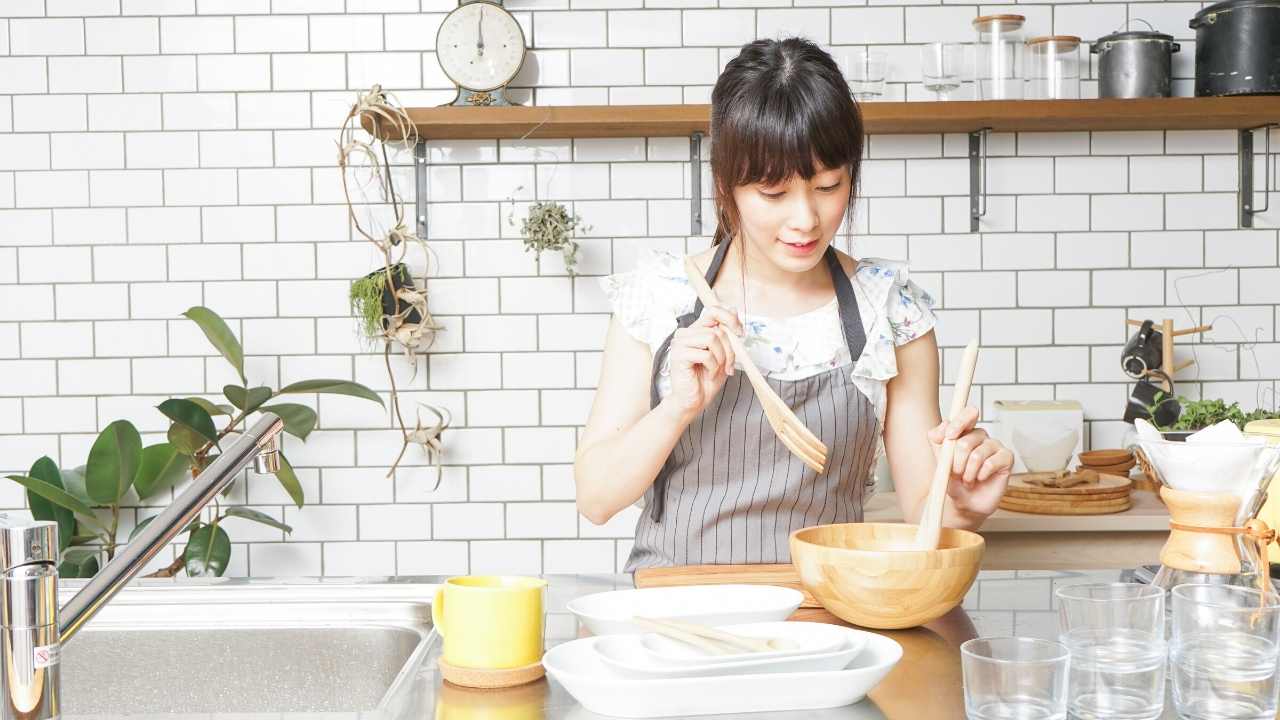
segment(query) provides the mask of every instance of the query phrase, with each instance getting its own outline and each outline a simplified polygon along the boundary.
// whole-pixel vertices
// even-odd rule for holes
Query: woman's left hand
[[[963,410],[955,423],[944,421],[930,430],[928,436],[936,455],[946,438],[954,438],[956,442],[948,491],[956,510],[962,513],[986,517],[996,510],[1006,488],[1013,462],[1013,454],[1000,442],[990,437],[986,431],[975,427],[980,414],[976,408],[968,407]]]

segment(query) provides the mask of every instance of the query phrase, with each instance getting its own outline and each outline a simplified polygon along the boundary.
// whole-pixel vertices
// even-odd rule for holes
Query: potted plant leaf
[[[124,419],[111,422],[98,434],[83,465],[62,469],[49,457],[38,458],[26,475],[11,475],[7,477],[25,488],[33,518],[57,522],[61,573],[65,577],[91,577],[98,572],[100,557],[111,561],[122,543],[119,538],[121,509],[137,506],[140,501],[160,497],[188,477],[195,477],[217,458],[226,435],[241,431],[256,412],[271,411],[284,421],[284,432],[304,441],[317,424],[317,412],[303,404],[279,401],[289,395],[323,393],[355,396],[383,405],[382,398],[362,384],[340,379],[301,380],[276,390],[266,386],[249,386],[245,373],[242,345],[220,316],[207,308],[196,306],[183,314],[195,323],[218,352],[231,364],[244,385],[227,384],[222,391],[228,403],[216,403],[202,397],[170,398],[156,407],[170,421],[165,442],[144,446],[135,425]],[[291,533],[291,527],[266,513],[239,506],[223,507],[216,497],[207,509],[185,528],[185,548],[173,563],[152,575],[171,576],[183,571],[192,576],[223,575],[232,555],[231,539],[222,524],[228,518],[237,517]],[[305,505],[303,488],[282,450],[275,477],[298,509]],[[138,521],[126,543],[155,516]]]
[[[1183,440],[1192,433],[1226,420],[1230,421],[1242,430],[1251,421],[1262,419],[1270,419],[1280,417],[1280,413],[1272,412],[1261,408],[1248,412],[1243,411],[1237,402],[1227,403],[1223,400],[1215,398],[1198,400],[1190,400],[1181,396],[1173,397],[1157,392],[1154,402],[1147,408],[1152,418],[1160,417],[1164,413],[1157,413],[1159,409],[1174,402],[1181,409],[1174,422],[1156,426],[1167,440]]]

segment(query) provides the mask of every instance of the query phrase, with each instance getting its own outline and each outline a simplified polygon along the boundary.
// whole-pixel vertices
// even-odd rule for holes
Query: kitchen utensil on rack
[[[1188,24],[1196,31],[1195,96],[1213,96],[1280,93],[1280,0],[1226,0],[1201,9]]]
[[[732,332],[722,329],[722,335],[727,338],[735,353],[737,360],[743,367],[765,411],[766,418],[776,434],[786,447],[809,467],[819,474],[823,473],[829,450],[800,420],[772,388],[757,368],[743,342]],[[721,306],[719,299],[691,258],[685,257],[686,274],[693,288],[705,306]]]
[[[1024,91],[1022,68],[1023,56],[1023,26],[1026,19],[1024,15],[1010,14],[997,14],[977,17],[971,22],[976,34],[974,49],[975,55],[973,74],[976,100],[1022,99]]]
[[[956,440],[948,437],[943,442],[936,459],[933,477],[920,518],[914,548],[922,550],[937,549],[947,489],[951,473]],[[967,405],[978,353],[978,340],[974,339],[965,347],[953,392],[948,422],[955,423]]]
[[[1128,30],[1128,22],[1124,27],[1099,38],[1090,45],[1090,53],[1098,55],[1099,73],[1099,98],[1113,98],[1171,97],[1172,55],[1180,51],[1180,45],[1168,34],[1156,31],[1150,23],[1140,18],[1133,19],[1148,26],[1148,30]]]
[[[1024,65],[1027,83],[1025,97],[1029,99],[1080,99],[1080,37],[1068,35],[1051,35],[1026,39]]]

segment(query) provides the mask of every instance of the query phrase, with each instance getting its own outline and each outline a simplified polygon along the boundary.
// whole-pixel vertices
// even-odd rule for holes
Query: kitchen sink
[[[62,709],[64,718],[167,717],[374,718],[424,717],[430,705],[433,677],[423,668],[434,639],[429,606],[437,585],[426,578],[255,579],[142,580],[128,585],[64,646],[61,665]],[[83,583],[63,580],[60,595],[64,603]]]

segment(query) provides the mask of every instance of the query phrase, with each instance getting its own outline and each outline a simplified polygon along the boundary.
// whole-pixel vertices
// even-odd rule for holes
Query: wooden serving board
[[[763,564],[759,565],[698,565],[637,569],[633,575],[636,588],[695,585],[750,584],[782,586],[798,590],[804,594],[801,608],[822,608],[821,604],[802,587],[795,567],[790,564]]]
[[[1131,499],[1127,496],[1115,499],[1097,500],[1088,500],[1073,498],[1059,500],[1043,499],[1026,500],[1007,496],[1001,499],[999,507],[1006,510],[1025,513],[1064,515],[1087,515],[1123,512],[1131,507]]]
[[[1012,495],[1025,497],[1030,496],[1042,497],[1055,496],[1084,496],[1113,494],[1119,492],[1128,492],[1132,486],[1131,479],[1124,477],[1099,473],[1098,483],[1076,485],[1069,487],[1045,487],[1029,483],[1018,474],[1011,477],[1006,492],[1006,496]]]

